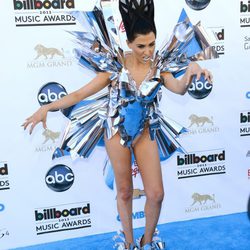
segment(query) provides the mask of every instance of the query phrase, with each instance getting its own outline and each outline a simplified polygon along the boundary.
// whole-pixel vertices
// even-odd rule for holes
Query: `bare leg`
[[[152,237],[158,222],[162,202],[164,195],[160,162],[157,142],[150,139],[148,129],[145,129],[141,137],[135,145],[134,150],[135,155],[136,159],[141,175],[146,195],[145,214],[146,218],[146,222],[145,233],[141,243],[143,245],[152,242]]]
[[[133,237],[132,218],[132,204],[133,188],[132,184],[131,161],[131,153],[128,148],[124,147],[120,144],[120,136],[117,134],[109,140],[105,138],[106,149],[110,159],[112,165],[114,170],[116,184],[117,190],[117,206],[122,225],[126,240],[127,243],[133,243],[134,241]]]

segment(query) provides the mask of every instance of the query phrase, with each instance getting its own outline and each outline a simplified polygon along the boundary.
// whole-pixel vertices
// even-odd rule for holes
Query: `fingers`
[[[22,125],[24,128],[25,131],[26,129],[31,122],[30,119],[26,119],[26,120]]]
[[[200,80],[202,72],[203,71],[198,71],[198,73],[196,75],[196,80]]]
[[[29,131],[30,135],[32,133],[35,126],[40,122],[44,123],[43,124],[43,128],[46,129],[47,129],[46,121],[46,117],[47,113],[41,108],[36,112],[32,115],[33,116],[28,117],[22,125],[24,128],[25,131],[29,125],[31,125]]]
[[[33,120],[32,117],[27,118],[26,120],[22,125],[24,128],[25,131],[26,129],[29,125],[30,124],[34,122],[34,118]]]
[[[43,123],[43,128],[46,129],[47,129],[46,121],[41,122]]]
[[[205,69],[203,72],[206,80],[211,83],[212,83],[212,79],[213,81],[212,77],[213,79],[211,72]]]
[[[31,118],[30,118],[26,119],[26,120],[21,126],[25,127],[24,128],[25,131],[30,124],[31,124],[31,126],[29,132],[31,134],[34,128],[37,124],[39,122],[37,122],[33,119]]]
[[[201,75],[203,72],[202,68],[196,63],[194,62],[192,62],[189,64],[190,76],[192,76],[196,75],[196,79],[197,81],[200,80],[201,76]]]
[[[188,69],[187,80],[192,80],[188,78],[190,78],[194,75],[196,75],[196,80],[200,80],[202,74],[204,74],[204,78],[210,83],[212,83],[213,79],[213,77],[211,73],[211,72],[206,69],[202,69],[197,63],[190,63]]]
[[[25,119],[25,122],[20,126],[24,127],[24,131],[26,129],[28,120],[31,118],[29,117]]]
[[[33,130],[37,123],[35,122],[33,122],[31,126],[29,131],[30,135],[32,134]]]
[[[210,83],[213,83],[213,74],[212,76],[211,72],[209,72],[209,77]]]

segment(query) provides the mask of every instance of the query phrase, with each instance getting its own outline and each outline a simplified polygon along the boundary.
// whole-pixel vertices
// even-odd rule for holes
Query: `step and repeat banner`
[[[59,111],[49,112],[47,119],[47,131],[39,124],[31,135],[21,127],[23,121],[42,105],[56,100],[83,86],[93,78],[94,74],[80,67],[74,56],[75,45],[71,31],[83,31],[83,28],[72,14],[72,11],[92,9],[96,1],[85,0],[6,0],[0,2],[1,47],[0,101],[1,105],[0,186],[0,249],[7,249],[72,238],[115,231],[122,227],[116,209],[116,189],[107,181],[109,172],[105,166],[107,156],[104,147],[97,147],[88,159],[73,159],[68,156],[52,160],[52,153],[59,144],[69,120]],[[162,162],[165,196],[159,223],[163,223],[236,213],[246,212],[250,183],[250,79],[248,71],[250,60],[250,5],[248,0],[198,0],[155,0],[155,19],[158,33],[157,46],[169,38],[183,8],[193,24],[201,22],[219,56],[218,59],[200,62],[201,66],[209,69],[214,77],[213,87],[201,82],[191,85],[190,93],[180,96],[163,89],[161,109],[164,114],[188,128],[188,132],[179,139],[188,153],[182,154],[175,153],[170,159]],[[145,222],[144,211],[145,195],[137,164],[133,163],[132,177],[134,182],[133,221],[135,227],[143,227]],[[117,10],[117,6],[111,5],[109,1],[102,1],[105,11]],[[194,94],[198,90],[203,88],[209,94],[201,96]],[[124,32],[123,27],[120,23],[120,33]]]

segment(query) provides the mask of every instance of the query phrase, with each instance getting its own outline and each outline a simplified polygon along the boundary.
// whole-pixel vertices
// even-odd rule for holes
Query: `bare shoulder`
[[[131,68],[131,64],[132,54],[131,52],[126,52],[124,58],[124,65],[126,69],[130,69]]]

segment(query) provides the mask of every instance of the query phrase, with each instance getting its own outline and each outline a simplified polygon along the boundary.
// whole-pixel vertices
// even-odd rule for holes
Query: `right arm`
[[[46,130],[46,122],[47,112],[50,111],[67,108],[96,93],[105,87],[110,83],[110,73],[98,73],[94,79],[92,80],[87,84],[81,88],[71,93],[56,101],[46,105],[41,106],[32,116],[28,117],[24,123],[22,125],[25,129],[27,128],[30,123],[31,125],[30,130],[30,134],[31,134],[34,128],[39,122],[43,122],[43,126]]]

